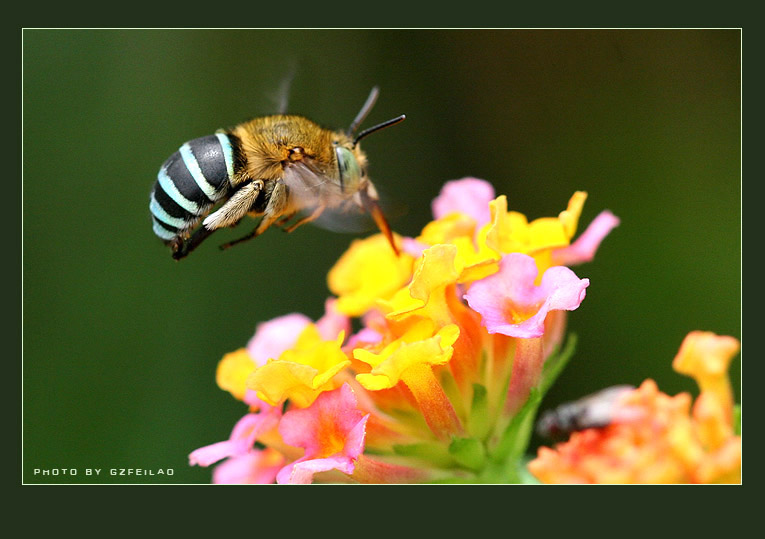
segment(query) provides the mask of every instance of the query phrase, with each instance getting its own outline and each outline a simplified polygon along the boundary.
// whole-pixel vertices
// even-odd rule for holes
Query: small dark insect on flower
[[[552,410],[545,412],[537,422],[536,431],[539,436],[553,440],[562,440],[568,437],[571,433],[590,428],[600,428],[609,425],[613,418],[614,405],[622,395],[634,390],[634,386],[624,385],[610,387],[572,402],[565,403]]]

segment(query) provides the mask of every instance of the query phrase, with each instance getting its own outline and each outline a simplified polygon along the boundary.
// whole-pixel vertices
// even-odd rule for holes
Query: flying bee
[[[377,100],[378,90],[375,86],[358,114],[346,131],[330,131],[301,116],[283,114],[252,119],[233,128],[187,142],[162,165],[151,193],[150,208],[155,234],[171,247],[174,260],[184,258],[216,230],[237,225],[246,215],[261,218],[251,233],[220,247],[226,248],[258,236],[274,224],[289,232],[306,223],[317,220],[323,213],[365,212],[370,214],[397,254],[398,249],[380,206],[377,192],[367,173],[367,159],[358,142],[367,135],[405,120],[402,115],[354,134]]]
[[[614,417],[615,405],[620,398],[627,393],[635,389],[631,385],[619,385],[606,388],[575,401],[562,404],[555,409],[545,412],[538,421],[536,427],[536,433],[542,437],[554,440],[560,440],[574,432],[590,428],[600,428],[609,425]]]

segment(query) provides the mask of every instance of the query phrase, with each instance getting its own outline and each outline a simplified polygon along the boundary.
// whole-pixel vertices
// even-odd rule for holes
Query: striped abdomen
[[[161,168],[151,193],[150,204],[154,233],[166,242],[174,241],[194,227],[203,216],[207,214],[215,203],[225,197],[230,187],[230,181],[234,174],[236,138],[220,133],[189,141],[169,157]]]

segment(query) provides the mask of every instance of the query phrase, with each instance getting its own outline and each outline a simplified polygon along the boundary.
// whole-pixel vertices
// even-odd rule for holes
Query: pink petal
[[[512,253],[500,259],[499,272],[473,283],[464,297],[471,308],[482,316],[484,326],[492,333],[498,332],[496,328],[507,324],[505,308],[507,301],[519,299],[521,306],[540,302],[534,284],[538,271],[534,260],[527,255]]]
[[[322,441],[327,438],[321,435],[326,429],[330,429],[344,440],[343,454],[356,454],[359,450],[358,444],[359,428],[361,429],[361,450],[363,450],[363,432],[367,419],[357,408],[357,401],[352,389],[347,383],[335,390],[323,392],[309,408],[292,410],[284,414],[279,426],[279,432],[286,444],[305,449],[305,458],[309,458],[322,453],[326,454],[328,448],[322,446]]]
[[[347,432],[342,452],[338,452],[326,457],[314,459],[311,458],[310,448],[306,447],[306,454],[301,458],[283,468],[277,475],[277,483],[284,484],[311,484],[314,473],[333,470],[337,470],[350,475],[355,469],[355,460],[363,453],[366,428],[369,415],[368,413]],[[283,431],[280,427],[280,432],[285,441],[292,444],[288,439],[294,441],[301,436],[293,429],[301,423],[297,421],[291,425]],[[325,412],[332,413],[339,412],[347,418],[348,412],[343,412],[325,403],[327,407]],[[340,395],[341,399],[336,400],[348,400],[347,393],[351,387],[346,384],[341,388],[330,393],[338,393],[347,387],[346,395]],[[339,430],[344,430],[348,427],[341,420],[338,425]],[[319,444],[309,444],[314,447]],[[355,408],[355,397],[353,399]]]
[[[189,463],[191,466],[198,465],[204,467],[208,466],[233,455],[245,453],[247,449],[241,440],[232,441],[226,440],[202,447],[192,452],[189,456]]]
[[[564,265],[575,265],[591,261],[594,257],[595,253],[603,239],[609,234],[612,229],[619,225],[620,221],[614,214],[607,210],[605,210],[598,215],[590,224],[584,232],[570,245],[564,248],[554,250],[552,254],[554,263]]]
[[[337,298],[328,298],[325,303],[325,314],[316,323],[317,328],[321,336],[325,340],[333,340],[337,338],[341,331],[345,332],[346,337],[350,333],[351,325],[349,317],[336,310]]]
[[[306,460],[302,458],[286,466],[279,471],[276,477],[277,484],[311,484],[314,474],[335,469],[347,474],[352,474],[354,470],[354,464],[350,458],[340,455],[325,458]]]
[[[490,221],[489,202],[495,198],[495,192],[493,186],[485,180],[474,178],[462,178],[464,179],[450,181],[444,184],[439,195],[432,201],[432,211],[435,219],[439,219],[453,212],[460,212],[468,215],[475,219],[479,227]]]
[[[255,414],[247,414],[236,423],[228,440],[205,446],[194,451],[189,456],[189,465],[197,465],[205,467],[225,458],[244,454],[251,450],[258,436],[265,431],[275,427],[278,421],[279,410],[270,406],[266,411]]]
[[[566,267],[562,266],[550,267],[544,274],[539,288],[546,297],[545,306],[548,311],[553,310],[574,310],[579,307],[586,295],[586,289],[589,284],[589,279],[579,279],[573,271]]]
[[[498,272],[472,284],[465,297],[470,307],[482,316],[482,322],[489,333],[501,333],[512,337],[527,338],[539,337],[544,334],[544,322],[549,310],[574,310],[580,305],[585,296],[585,290],[589,284],[589,279],[580,279],[569,269],[561,266],[550,268],[543,275],[540,287],[534,284],[538,272],[534,260],[529,256],[518,253],[511,253],[501,259]],[[534,314],[515,324],[509,317],[508,310],[513,310],[522,315]]]
[[[352,429],[347,436],[343,452],[344,455],[353,460],[359,457],[364,451],[366,431],[366,425],[371,414],[366,414]]]
[[[376,309],[371,309],[364,314],[362,318],[362,323],[363,327],[355,334],[350,337],[344,346],[344,350],[352,357],[352,350],[363,344],[372,344],[382,342],[384,330],[386,326],[386,320],[383,314]]]
[[[251,410],[258,410],[271,408],[271,405],[262,400],[257,396],[257,391],[247,388],[244,395],[243,402],[249,406],[250,406]]]
[[[213,475],[213,483],[218,484],[269,484],[273,483],[278,472],[283,467],[283,459],[279,460],[274,459],[272,452],[253,450],[246,454],[229,459],[215,468]]]
[[[346,346],[342,349],[348,353],[360,345],[360,344],[365,343],[369,344],[378,343],[382,340],[383,336],[372,328],[362,328],[360,331],[350,337]]]
[[[299,313],[288,314],[257,325],[255,334],[247,345],[247,350],[258,366],[262,366],[270,359],[276,359],[286,350],[292,347],[302,331],[311,321],[307,316]]]
[[[413,238],[408,237],[404,237],[401,242],[401,246],[403,251],[407,254],[415,258],[419,258],[424,250],[428,248],[429,246],[423,243],[419,242]]]

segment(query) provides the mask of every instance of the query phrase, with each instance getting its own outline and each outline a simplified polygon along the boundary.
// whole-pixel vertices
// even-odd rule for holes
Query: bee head
[[[344,192],[353,193],[359,189],[364,172],[356,156],[352,150],[340,145],[335,145],[335,152],[337,160],[338,172],[338,177],[341,189]]]
[[[353,199],[359,207],[367,211],[373,218],[381,232],[386,236],[394,252],[398,257],[400,253],[391,230],[380,207],[377,192],[373,185],[366,175],[366,157],[357,145],[359,141],[370,134],[395,124],[399,123],[405,119],[405,115],[399,116],[364,130],[354,137],[355,132],[371,110],[375,103],[379,93],[378,87],[374,87],[361,109],[347,130],[345,135],[352,144],[343,144],[339,141],[335,141],[335,153],[338,165],[338,178],[342,192],[353,193]]]

